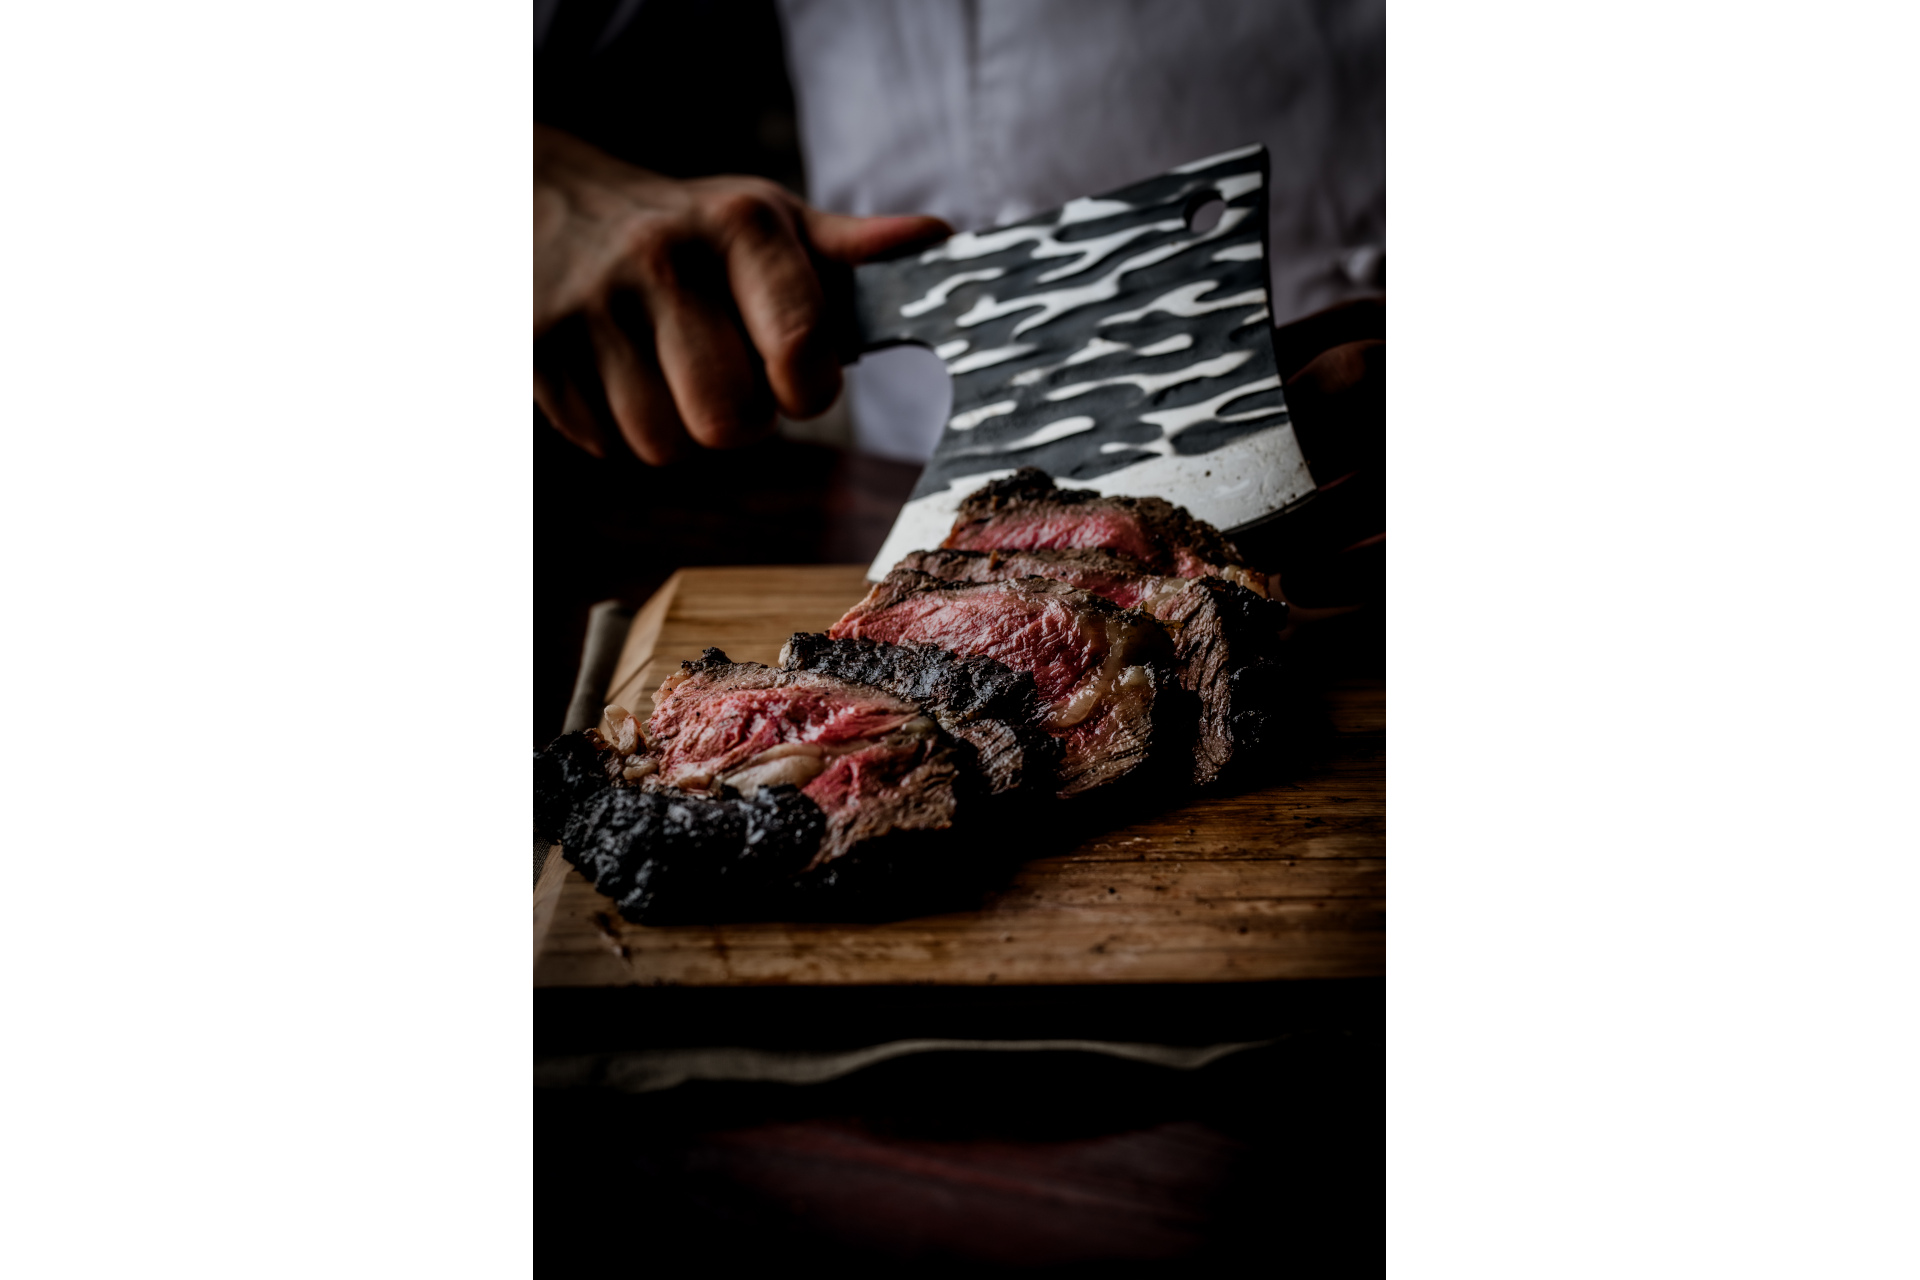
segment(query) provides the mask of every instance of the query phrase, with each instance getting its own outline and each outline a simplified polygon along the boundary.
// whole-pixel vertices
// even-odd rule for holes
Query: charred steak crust
[[[618,780],[622,757],[596,731],[584,730],[563,735],[534,757],[536,833],[561,842],[561,855],[616,904],[623,917],[640,924],[746,914],[787,887],[817,852],[824,829],[824,816],[812,802],[792,788],[767,789],[747,798],[691,796],[668,788],[648,788]]]
[[[1128,775],[1151,778],[1177,755],[1193,724],[1187,697],[1175,682],[1171,643],[1154,618],[1053,579],[1033,577],[977,583],[947,582],[916,570],[896,568],[834,625],[831,636],[939,645],[975,656],[991,656],[1034,673],[1050,734],[1061,741],[1062,757],[1056,776],[1056,794],[1065,799],[1115,782]]]
[[[561,833],[561,852],[601,893],[614,900],[621,916],[638,924],[706,920],[749,915],[792,887],[820,846],[826,819],[819,807],[792,787],[765,788],[747,797],[695,797],[666,788],[609,786],[575,805]]]
[[[954,582],[988,582],[1035,574],[1074,584],[1119,604],[1141,607],[1164,625],[1172,639],[1179,683],[1199,700],[1193,782],[1204,786],[1219,779],[1231,766],[1248,761],[1267,742],[1280,689],[1279,636],[1289,611],[1285,601],[1269,600],[1240,585],[1215,577],[1184,578],[1155,575],[1136,558],[1102,550],[1077,548],[981,552],[958,550],[915,551],[900,564]]]
[[[619,762],[596,734],[586,730],[563,735],[534,756],[534,833],[538,840],[557,841],[574,807],[596,793],[610,787]]]
[[[1140,543],[1116,547],[1145,561],[1154,571],[1169,572],[1203,562],[1209,565],[1246,567],[1240,552],[1217,528],[1192,516],[1187,510],[1156,497],[1107,496],[1091,490],[1057,488],[1051,476],[1035,468],[1022,468],[1012,475],[988,483],[964,498],[943,548],[984,550],[1011,545],[995,532],[1011,518],[1048,515],[1065,522],[1109,514],[1139,529]],[[1029,546],[1111,546],[1106,538],[1091,542],[1023,544]]]
[[[962,656],[933,645],[887,643],[863,639],[834,639],[822,633],[795,633],[780,653],[784,669],[811,671],[876,687],[922,706],[952,737],[974,748],[976,767],[989,794],[1008,797],[1047,785],[1060,754],[1058,742],[1040,726],[1042,712],[1033,676],[985,656]]]
[[[977,786],[960,751],[913,702],[870,686],[818,673],[792,672],[731,660],[711,647],[664,684],[643,750],[649,771],[626,770],[632,761],[593,729],[563,736],[535,757],[536,828],[559,838],[563,856],[636,923],[690,922],[811,913],[866,896],[908,893],[914,885],[947,877],[961,847],[951,838],[966,797]],[[664,779],[661,761],[673,762],[674,732],[700,737],[678,760],[697,772],[754,728],[767,735],[781,768],[813,750],[825,751],[806,788],[765,781],[730,782],[760,773],[756,739],[691,790]],[[1018,690],[1005,678],[977,690],[988,706]]]
[[[1193,782],[1204,786],[1248,765],[1275,742],[1275,719],[1282,689],[1277,637],[1285,622],[1287,607],[1217,577],[1189,579],[1179,591],[1160,600],[1153,612],[1173,632],[1180,684],[1198,702]]]

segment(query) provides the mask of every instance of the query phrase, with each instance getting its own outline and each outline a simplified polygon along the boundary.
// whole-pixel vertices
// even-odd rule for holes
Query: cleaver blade
[[[1267,267],[1267,150],[1255,144],[1213,156],[1101,195],[1084,197],[1010,226],[960,234],[906,257],[860,265],[853,273],[854,320],[859,351],[920,343],[944,362],[953,384],[952,416],[867,576],[876,581],[909,551],[939,546],[967,493],[1025,466],[1044,470],[1060,484],[1108,494],[1163,497],[1229,533],[1255,526],[1307,500],[1315,489],[1289,418],[1273,346]],[[1225,204],[1216,224],[1196,230],[1192,216],[1214,200]]]

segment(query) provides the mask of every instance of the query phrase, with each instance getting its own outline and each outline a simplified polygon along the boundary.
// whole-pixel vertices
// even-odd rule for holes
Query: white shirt
[[[855,214],[932,213],[967,231],[998,225],[1252,142],[1265,143],[1271,155],[1269,254],[1273,317],[1279,323],[1384,286],[1384,5],[1377,0],[1336,3],[1211,0],[781,0],[810,200],[822,208]],[[944,415],[945,377],[931,359],[864,360],[849,373],[849,397],[856,442],[869,451],[912,460],[929,456]]]

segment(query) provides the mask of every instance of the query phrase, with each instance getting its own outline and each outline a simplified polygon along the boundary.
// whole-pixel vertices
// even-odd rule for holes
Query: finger
[[[941,219],[923,215],[863,217],[830,213],[802,206],[802,215],[808,240],[821,255],[838,262],[854,264],[931,243],[952,235],[954,229]]]
[[[1384,341],[1363,341],[1344,344],[1323,352],[1283,386],[1294,430],[1314,478],[1324,482],[1355,470],[1378,468],[1384,456],[1385,414]]]
[[[655,338],[655,352],[680,420],[693,440],[709,448],[735,447],[764,435],[772,429],[773,402],[760,369],[741,330],[721,265],[700,244],[690,244],[677,248],[646,284],[644,300]]]
[[[1236,538],[1241,548],[1263,567],[1278,573],[1286,596],[1294,603],[1309,606],[1350,604],[1369,599],[1384,560],[1384,550],[1370,550],[1385,528],[1384,401],[1384,342],[1359,340],[1324,349],[1283,385],[1293,427],[1317,485],[1313,498],[1279,520]]]
[[[798,419],[824,413],[839,393],[841,378],[833,344],[823,324],[823,290],[789,208],[758,193],[743,190],[715,203],[707,210],[711,234],[724,256],[729,285],[744,327],[760,357],[773,395],[781,408]]]
[[[594,457],[603,458],[607,455],[608,435],[604,425],[609,417],[602,398],[594,394],[598,381],[594,376],[589,337],[582,322],[570,319],[534,341],[534,400],[549,422],[562,436]]]
[[[637,300],[618,299],[611,310],[591,313],[589,320],[598,371],[612,417],[624,441],[643,462],[655,466],[667,465],[682,453],[688,436],[654,354],[653,337]]]
[[[534,394],[535,403],[547,420],[564,438],[594,457],[603,458],[607,455],[605,442],[584,403],[568,384],[558,384],[536,372]]]

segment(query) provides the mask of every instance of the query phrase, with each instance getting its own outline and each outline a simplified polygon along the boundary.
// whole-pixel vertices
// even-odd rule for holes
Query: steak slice
[[[879,688],[916,704],[933,718],[950,736],[973,747],[976,767],[991,796],[1014,796],[1050,788],[1060,752],[1058,742],[1039,725],[1043,714],[1034,677],[987,656],[963,656],[933,645],[886,643],[863,639],[835,639],[820,633],[795,633],[783,648],[779,659],[783,669],[814,672]]]
[[[662,683],[645,736],[629,712],[610,706],[601,728],[565,735],[535,757],[535,832],[559,837],[562,854],[634,921],[644,923],[738,918],[854,899],[874,889],[893,894],[934,883],[947,872],[938,855],[974,781],[960,751],[914,703],[878,689],[822,674],[731,662],[712,648]]]
[[[718,649],[710,648],[660,685],[647,727],[646,783],[704,795],[752,794],[762,788],[791,785],[823,811],[826,826],[818,850],[806,868],[811,872],[847,857],[866,843],[906,833],[946,831],[954,826],[968,782],[964,760],[934,722],[912,702],[884,690],[819,673],[732,662]]]
[[[965,497],[942,548],[964,550],[1104,549],[1133,557],[1155,573],[1191,577],[1211,575],[1233,580],[1264,596],[1267,592],[1265,579],[1246,565],[1237,548],[1211,525],[1158,497],[1108,497],[1094,491],[1058,488],[1045,472],[1024,467],[1011,476],[993,481]]]
[[[1177,680],[1200,701],[1192,779],[1197,786],[1217,781],[1235,762],[1249,759],[1269,738],[1280,693],[1279,634],[1286,622],[1287,606],[1217,577],[1184,578],[1151,574],[1141,562],[1115,553],[1089,549],[1050,549],[1029,551],[918,551],[909,554],[899,565],[949,581],[988,582],[1040,575],[1087,590],[1123,607],[1140,609],[1160,622],[1171,637]]]
[[[1175,691],[1171,669],[1171,647],[1161,626],[1142,613],[1120,608],[1090,593],[1043,577],[983,583],[949,583],[912,569],[895,569],[829,631],[832,637],[939,646],[961,655],[991,657],[1034,676],[1046,730],[1061,740],[1062,754],[1056,781],[1056,795],[1069,797],[1129,776],[1172,754],[1173,744],[1158,741],[1178,729],[1166,701]]]
[[[622,917],[637,923],[663,923],[753,914],[759,905],[789,889],[818,852],[826,822],[820,807],[791,787],[764,788],[748,798],[696,796],[624,779],[632,753],[621,749],[619,729],[612,738],[591,729],[564,735],[535,756],[535,831],[560,840],[562,855],[615,904]],[[610,721],[631,720],[620,708],[610,708]]]

